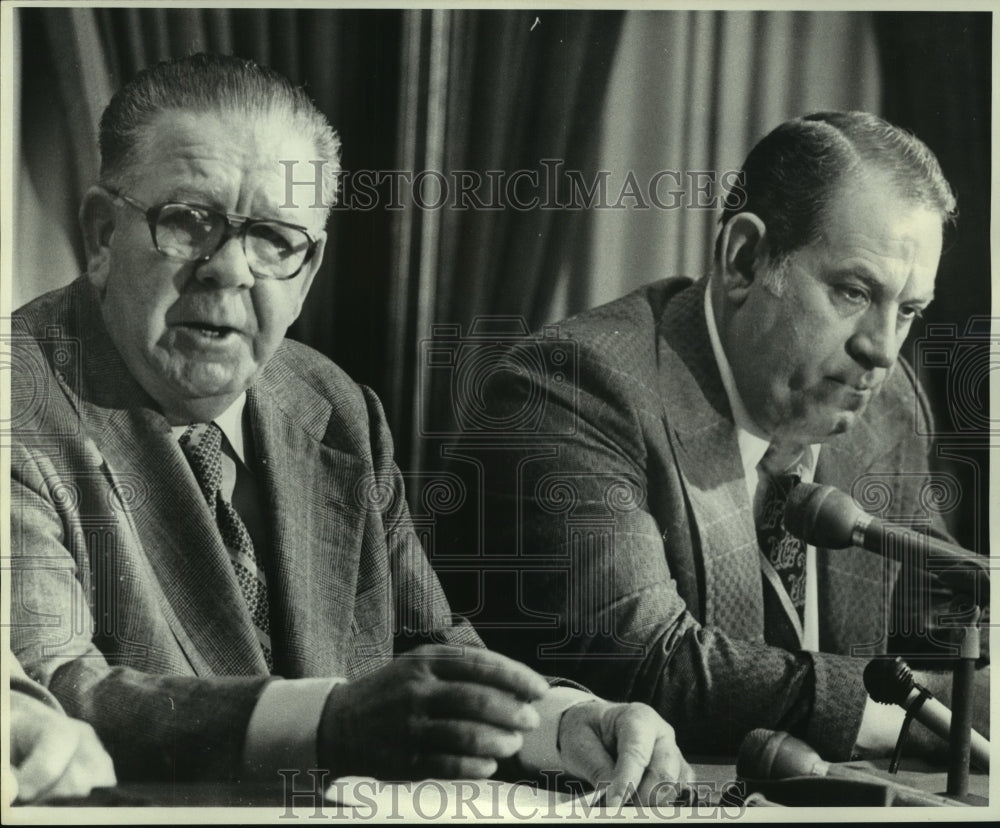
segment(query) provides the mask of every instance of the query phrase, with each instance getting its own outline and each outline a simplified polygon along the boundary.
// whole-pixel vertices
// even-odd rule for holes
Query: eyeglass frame
[[[249,269],[254,278],[266,281],[288,281],[296,277],[313,257],[319,241],[305,228],[296,224],[275,219],[259,219],[239,214],[230,214],[208,205],[184,201],[166,201],[152,206],[146,205],[114,188],[101,186],[107,193],[144,214],[155,249],[164,257],[186,262],[207,262],[233,237],[239,238]],[[158,242],[156,230],[158,218],[163,209],[171,205],[176,205],[203,210],[222,217],[224,221],[223,233],[215,249],[202,257],[191,259],[172,256],[161,249]],[[299,267],[289,276],[258,276],[250,265],[246,249],[246,236],[249,229],[256,224],[275,224],[302,232],[307,238],[309,245]]]

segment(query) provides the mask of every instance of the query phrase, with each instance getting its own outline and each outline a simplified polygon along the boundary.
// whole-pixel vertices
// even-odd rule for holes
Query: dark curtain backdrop
[[[954,232],[947,235],[933,302],[920,325],[915,325],[904,351],[919,371],[934,409],[937,429],[937,467],[953,476],[953,487],[941,496],[955,504],[951,524],[962,545],[988,553],[990,505],[989,468],[990,434],[1000,433],[1000,418],[990,410],[990,377],[1000,365],[996,351],[991,349],[991,269],[989,237],[991,214],[991,43],[992,15],[987,13],[878,13],[873,15],[883,75],[883,116],[920,136],[937,155],[944,173],[956,192],[959,216]]]
[[[546,202],[546,165],[556,159],[567,169],[582,171],[588,179],[597,172],[597,129],[604,104],[604,93],[621,26],[621,12],[518,12],[462,12],[453,14],[436,52],[442,64],[438,103],[440,110],[439,151],[427,168],[482,173],[485,179],[477,191],[481,204],[503,203],[503,209],[446,209],[420,217],[435,224],[437,242],[429,265],[433,270],[409,281],[423,295],[414,314],[417,341],[426,340],[435,323],[446,323],[463,338],[471,336],[477,319],[488,315],[509,317],[504,330],[533,330],[554,316],[557,291],[582,270],[590,211],[554,208]],[[420,351],[409,394],[414,415],[410,423],[413,444],[423,449],[414,459],[414,466],[438,467],[441,454],[426,433],[448,431],[455,426],[454,388],[448,371],[433,371]],[[485,180],[487,170],[504,173],[503,197],[498,199],[500,187]],[[523,172],[523,186],[508,187]],[[519,207],[538,199],[537,206]]]

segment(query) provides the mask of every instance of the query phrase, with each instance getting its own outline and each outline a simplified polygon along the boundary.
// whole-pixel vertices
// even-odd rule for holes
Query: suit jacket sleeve
[[[110,666],[92,640],[96,623],[92,611],[95,591],[111,587],[91,582],[68,549],[59,509],[60,491],[47,483],[39,464],[46,462],[43,453],[38,456],[16,444],[12,452],[11,512],[12,546],[12,645],[26,672],[60,699],[67,714],[90,722],[113,758],[119,778],[230,779],[238,775],[247,721],[268,677],[197,677],[176,675],[154,675],[131,668]],[[128,610],[128,596],[122,596],[111,605]]]
[[[578,383],[547,381],[527,370],[499,371],[491,387],[490,410],[494,422],[524,423],[524,412],[541,411],[529,430],[511,434],[501,445],[476,449],[476,439],[467,439],[461,453],[474,458],[484,474],[485,502],[481,532],[466,524],[460,530],[468,545],[474,537],[483,556],[515,554],[517,582],[506,581],[503,589],[484,587],[481,632],[488,645],[524,660],[544,672],[556,672],[578,681],[603,697],[649,703],[674,726],[681,747],[692,752],[734,752],[748,729],[766,727],[801,734],[829,758],[848,759],[854,744],[865,698],[857,660],[841,656],[789,652],[700,623],[703,588],[677,469],[647,451],[628,375],[613,371],[580,348]]]

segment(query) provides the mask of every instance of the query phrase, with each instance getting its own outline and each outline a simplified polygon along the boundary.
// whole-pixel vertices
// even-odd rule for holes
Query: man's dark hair
[[[308,95],[279,73],[248,60],[229,55],[200,53],[177,59],[164,61],[141,71],[113,96],[100,121],[99,140],[101,155],[100,181],[105,184],[117,184],[126,176],[141,152],[145,128],[161,113],[172,110],[202,113],[231,112],[246,117],[250,123],[271,116],[286,124],[289,134],[311,138],[319,159],[324,161],[324,202],[332,207],[336,193],[340,142],[336,133]]]
[[[887,173],[901,198],[940,213],[943,225],[955,220],[956,201],[932,151],[912,134],[868,112],[820,112],[785,122],[773,130],[752,149],[743,166],[740,189],[729,191],[720,224],[723,228],[733,216],[743,211],[756,214],[767,227],[768,252],[775,262],[818,238],[825,209],[838,187],[849,186],[850,175],[870,170]],[[718,255],[721,233],[715,249]]]

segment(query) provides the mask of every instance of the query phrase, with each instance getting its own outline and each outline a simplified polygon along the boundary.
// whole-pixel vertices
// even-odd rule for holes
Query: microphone
[[[950,737],[953,713],[927,690],[916,682],[909,666],[899,657],[892,659],[873,659],[864,669],[864,684],[869,695],[874,701],[884,704],[896,704],[900,706],[931,731],[948,742]],[[971,730],[971,760],[983,770],[989,770],[990,742],[976,731]]]
[[[737,776],[745,780],[775,780],[808,777],[821,777],[841,779],[869,785],[877,784],[893,794],[891,804],[898,806],[960,806],[964,803],[880,778],[876,775],[826,762],[806,743],[786,733],[761,728],[753,730],[744,738],[739,751],[736,767]]]
[[[952,544],[907,528],[884,522],[862,510],[852,498],[834,487],[809,483],[801,483],[792,490],[787,500],[783,523],[787,531],[814,546],[835,549],[856,546],[897,561],[927,551],[925,567],[955,592],[971,596],[977,604],[989,604],[989,569],[983,557]]]

